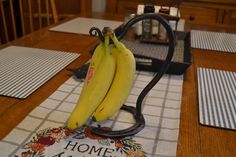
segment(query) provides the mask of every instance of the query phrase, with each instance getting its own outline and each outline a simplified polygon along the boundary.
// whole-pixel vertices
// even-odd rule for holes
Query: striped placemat
[[[206,125],[223,128],[232,129],[236,130],[236,73],[227,71],[213,69],[203,68],[197,68],[198,80],[198,87],[199,109],[200,123]]]
[[[193,48],[197,48],[211,50],[220,51],[225,52],[236,53],[236,34],[218,32],[200,31],[198,30],[191,30],[191,47]]]
[[[139,40],[132,41],[124,40],[122,40],[122,44],[123,42],[126,46],[128,48],[136,55],[140,57],[156,59],[163,60],[165,60],[168,53],[169,46],[165,45],[154,44],[142,43],[141,44]],[[172,60],[173,62],[177,62],[181,63],[184,62],[184,41],[182,40],[177,40],[177,43],[174,50],[174,54]]]
[[[96,27],[100,29],[101,30],[103,30],[104,27],[109,27],[113,29],[113,30],[119,27],[124,22],[119,21],[107,20],[100,19],[88,18],[78,17],[76,18],[71,20],[67,22],[63,23],[51,28],[50,31],[65,32],[69,33],[73,33],[89,35],[89,31],[92,27]]]
[[[24,47],[14,46],[10,46],[1,50],[0,51],[0,95],[8,96],[12,97],[21,98],[25,98],[29,95],[60,71],[66,66],[78,57],[80,55],[76,53],[72,53],[50,50],[43,49]]]
[[[133,137],[128,137],[124,139],[113,140],[95,136],[90,133],[89,128],[99,124],[103,127],[107,127],[114,130],[118,130],[128,128],[134,124],[134,120],[131,114],[121,110],[111,118],[103,122],[97,123],[90,121],[86,124],[90,127],[84,129],[79,129],[75,132],[71,132],[64,127],[69,116],[75,106],[83,86],[83,82],[79,81],[72,77],[63,84],[51,95],[43,102],[25,117],[25,119],[21,122],[6,136],[0,142],[1,156],[7,157],[18,156],[43,156],[47,157],[58,156],[64,157],[73,156],[84,156],[88,157],[103,156],[108,156],[125,157],[129,156],[166,157],[172,157],[176,156],[176,152],[178,140],[181,102],[182,95],[183,75],[164,75],[148,94],[144,100],[142,110],[146,123],[145,128]],[[125,104],[131,106],[135,106],[138,96],[147,84],[152,79],[154,74],[150,72],[137,71],[135,83]]]

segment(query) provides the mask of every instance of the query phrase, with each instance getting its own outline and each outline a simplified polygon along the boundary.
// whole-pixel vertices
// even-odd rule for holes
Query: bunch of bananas
[[[121,108],[123,104],[126,100],[129,94],[132,87],[135,75],[136,66],[134,57],[132,52],[128,49],[119,41],[117,39],[115,35],[108,30],[108,33],[104,33],[105,41],[100,43],[95,50],[91,60],[82,91],[77,103],[68,120],[67,125],[68,129],[75,129],[85,124],[91,116],[96,121],[102,121],[106,120],[111,117]],[[112,39],[114,44],[110,51],[110,43],[109,45],[110,38]]]

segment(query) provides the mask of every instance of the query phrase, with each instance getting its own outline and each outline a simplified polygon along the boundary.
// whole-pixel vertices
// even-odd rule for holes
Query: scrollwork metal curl
[[[92,36],[97,36],[97,34],[99,38],[102,42],[103,41],[105,40],[103,34],[100,29],[96,27],[92,27],[89,31],[89,34]]]

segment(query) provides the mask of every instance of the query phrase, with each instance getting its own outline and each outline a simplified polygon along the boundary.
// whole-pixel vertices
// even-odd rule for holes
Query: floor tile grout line
[[[181,101],[181,97],[180,99],[175,99],[165,98],[153,97],[159,99],[164,99],[174,101]],[[126,102],[133,103],[135,102],[128,101]],[[151,104],[150,103],[150,105],[151,105]]]
[[[20,145],[20,144],[10,141],[4,140],[2,140],[0,141],[6,143],[17,146],[18,148]]]
[[[165,107],[165,108],[173,110],[180,110],[182,108],[178,107]],[[161,107],[161,106],[149,104],[145,104],[145,105],[155,107]]]
[[[31,117],[35,119],[44,120],[46,118],[35,117],[37,116],[28,115],[28,117]],[[58,123],[64,124],[64,122],[53,120],[47,119],[47,121]],[[16,128],[20,129],[22,128],[17,127]],[[21,129],[24,130],[25,130],[25,129]],[[56,109],[55,111],[57,111]],[[50,114],[49,112],[48,114]],[[53,110],[53,112],[54,112],[54,111]]]
[[[162,141],[169,142],[176,143],[178,139],[174,140],[171,140],[159,138],[158,141]],[[144,139],[149,140],[155,140],[155,138],[146,137],[142,136],[135,136],[135,137]]]
[[[146,124],[145,126],[154,128],[158,128],[170,130],[179,130],[179,128],[175,128],[161,127],[157,126],[149,125]],[[115,122],[129,124],[134,124],[130,122],[120,121],[116,120],[118,121],[112,120],[110,121],[115,121]]]
[[[154,144],[152,150],[152,154],[151,152],[152,156],[154,156],[156,152],[156,148],[157,146],[160,133],[161,129],[158,129],[156,135],[154,142]],[[159,126],[158,124],[159,128],[161,128],[163,120],[162,116],[163,116],[164,113],[165,103],[166,100],[164,99],[162,106],[161,115],[161,117],[159,121]],[[166,88],[165,97],[166,99],[168,92],[169,85],[170,79],[170,75],[168,75],[168,83]]]
[[[149,106],[150,107],[162,108],[162,106],[158,105],[150,104],[146,103],[145,105]],[[181,108],[173,107],[165,107],[165,108],[173,110],[179,110]],[[179,102],[180,102],[180,101],[179,100]]]

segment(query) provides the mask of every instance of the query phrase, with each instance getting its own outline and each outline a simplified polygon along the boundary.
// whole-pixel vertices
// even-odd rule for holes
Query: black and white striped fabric
[[[60,71],[66,66],[78,57],[80,55],[76,53],[69,53],[51,50],[32,48],[23,47],[15,46],[10,46],[1,50],[0,51],[0,95],[8,96],[12,97],[21,98],[25,98],[29,95]]]
[[[139,40],[131,41],[126,40],[122,40],[122,41],[126,46],[128,48],[136,55],[144,57],[157,59],[164,60],[165,60],[166,57],[168,53],[168,46],[164,45],[151,44],[145,43],[140,43],[140,41]],[[180,62],[180,63],[184,62],[184,41],[182,40],[178,40],[176,45],[175,48],[173,57],[172,61],[176,62]]]
[[[200,31],[198,30],[191,30],[191,47],[193,48],[197,48],[210,50],[221,51],[225,52],[236,53],[236,34],[218,32]]]
[[[225,71],[213,69],[203,68],[197,68],[198,80],[198,89],[199,107],[200,123],[206,125],[223,128],[232,129],[236,130],[236,73],[234,72]]]

